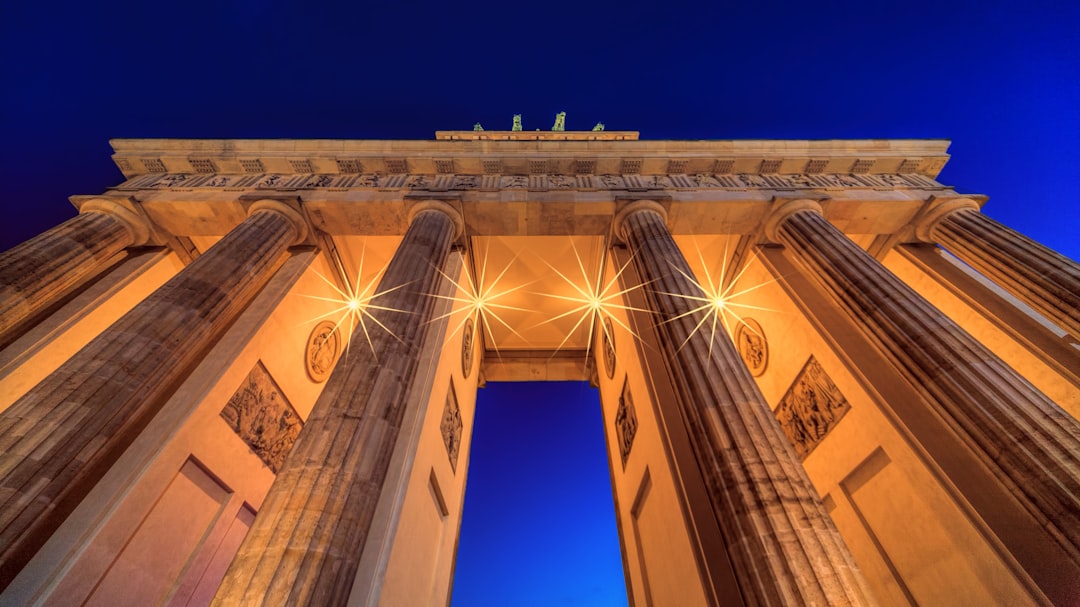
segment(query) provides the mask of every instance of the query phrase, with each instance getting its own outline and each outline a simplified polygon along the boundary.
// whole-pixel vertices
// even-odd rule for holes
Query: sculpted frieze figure
[[[454,188],[467,189],[476,188],[478,185],[478,180],[476,176],[468,175],[456,175],[454,182]]]
[[[705,188],[718,187],[720,184],[712,176],[701,173],[697,173],[692,176],[693,183],[698,187],[707,187]]]
[[[551,175],[548,180],[551,187],[562,189],[568,189],[576,185],[573,179],[562,175]]]
[[[167,174],[155,183],[152,187],[157,188],[170,188],[176,186],[187,179],[187,175],[181,174]]]
[[[751,187],[767,187],[767,182],[760,176],[753,174],[740,173],[738,176],[739,180],[745,185]]]
[[[605,187],[612,188],[623,188],[624,186],[623,180],[620,176],[612,175],[608,175],[606,174],[599,177],[600,181]]]
[[[283,176],[275,174],[276,175],[271,175],[265,178],[257,184],[257,188],[273,188],[281,185],[282,177]]]

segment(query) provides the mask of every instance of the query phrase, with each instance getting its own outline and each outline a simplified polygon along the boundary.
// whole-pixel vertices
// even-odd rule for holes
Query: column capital
[[[778,201],[771,214],[765,221],[763,228],[763,232],[768,241],[775,243],[781,242],[778,233],[780,226],[791,216],[800,211],[811,211],[819,215],[823,215],[823,211],[819,202],[811,199],[793,199],[795,200]]]
[[[422,212],[428,210],[434,210],[439,211],[445,214],[450,218],[454,225],[455,230],[453,240],[460,238],[464,232],[464,223],[462,215],[451,203],[445,200],[430,198],[427,198],[411,202],[407,209],[407,218],[410,226],[417,215]]]
[[[972,209],[979,211],[980,204],[971,198],[961,197],[962,198],[932,199],[924,209],[920,218],[916,220],[913,230],[913,234],[918,241],[928,243],[936,243],[932,233],[942,220],[954,212],[964,209]]]
[[[668,219],[667,209],[658,201],[651,199],[636,199],[631,201],[617,211],[613,219],[613,232],[617,238],[624,240],[623,231],[626,219],[631,215],[640,211],[644,211],[648,210],[658,213],[666,226]]]
[[[79,201],[78,208],[80,214],[87,213],[101,213],[109,215],[119,221],[130,234],[132,241],[131,246],[141,246],[146,244],[151,240],[152,232],[149,222],[135,210],[128,199],[117,200],[112,198],[102,197],[95,197]]]
[[[292,245],[297,245],[303,243],[306,239],[309,233],[307,222],[301,213],[291,205],[284,201],[270,198],[260,198],[253,201],[247,208],[247,212],[248,218],[257,211],[266,210],[274,211],[286,217],[294,226],[296,230],[296,237]]]

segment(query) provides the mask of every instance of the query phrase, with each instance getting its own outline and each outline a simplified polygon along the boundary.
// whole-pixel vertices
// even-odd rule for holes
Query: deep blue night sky
[[[453,595],[454,607],[577,605],[595,607],[627,604],[609,476],[601,409],[597,390],[584,382],[552,383],[490,383],[479,392]]]
[[[122,178],[110,159],[109,137],[254,138],[431,138],[436,129],[509,128],[512,114],[523,113],[526,129],[550,128],[555,112],[568,111],[567,128],[586,129],[601,120],[611,129],[640,130],[642,139],[835,138],[947,138],[954,156],[939,178],[962,192],[990,195],[985,213],[1075,258],[1080,258],[1080,215],[1077,192],[1080,158],[1080,2],[918,1],[899,3],[656,2],[440,3],[393,2],[307,3],[272,0],[157,2],[61,2],[7,2],[0,20],[0,175],[4,186],[0,249],[5,249],[74,215],[68,195],[99,193]],[[548,463],[573,474],[577,465],[553,449]],[[522,564],[514,559],[493,559],[487,566]],[[531,601],[536,588],[519,589]]]

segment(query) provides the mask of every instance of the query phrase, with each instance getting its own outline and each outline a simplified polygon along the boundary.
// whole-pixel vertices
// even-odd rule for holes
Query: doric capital
[[[980,206],[976,201],[969,198],[951,198],[947,199],[936,199],[931,201],[924,210],[922,216],[916,221],[913,232],[917,240],[928,243],[934,243],[933,232],[935,227],[946,217],[952,213],[964,209],[970,209],[979,210]]]
[[[764,234],[767,239],[772,242],[779,242],[778,231],[781,225],[793,214],[800,211],[810,211],[823,215],[821,206],[819,202],[808,199],[796,199],[780,203],[766,220],[763,229]]]
[[[127,230],[131,236],[132,240],[131,246],[141,246],[149,242],[152,234],[150,224],[140,214],[118,201],[108,198],[95,198],[83,201],[79,206],[80,213],[88,213],[92,212],[110,215],[119,221]]]
[[[623,232],[625,221],[632,214],[643,211],[653,211],[660,215],[664,223],[667,224],[668,216],[666,208],[659,201],[648,199],[638,199],[630,202],[617,211],[613,219],[613,228],[615,236],[620,239],[624,239]]]
[[[254,201],[247,208],[247,213],[249,217],[257,211],[266,210],[274,211],[284,216],[291,221],[296,229],[296,236],[295,240],[292,244],[294,245],[303,243],[307,237],[309,232],[306,220],[300,212],[292,206],[283,201],[266,198],[262,198]]]
[[[448,216],[454,224],[455,227],[454,240],[458,239],[464,232],[464,222],[461,214],[453,205],[446,201],[435,199],[422,199],[411,204],[408,209],[408,221],[410,225],[417,215],[423,211],[432,210],[440,211]]]

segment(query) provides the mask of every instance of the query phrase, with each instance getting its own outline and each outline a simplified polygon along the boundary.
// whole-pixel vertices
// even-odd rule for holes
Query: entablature
[[[948,140],[833,140],[643,141],[634,139],[566,138],[574,132],[539,133],[545,137],[533,139],[442,139],[431,141],[328,140],[235,140],[113,139],[114,161],[127,179],[153,173],[262,175],[266,174],[414,176],[418,175],[505,176],[556,175],[567,177],[582,175],[629,176],[819,174],[913,174],[935,179],[948,160]],[[605,132],[609,135],[634,132]]]

